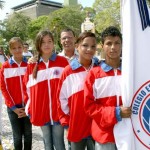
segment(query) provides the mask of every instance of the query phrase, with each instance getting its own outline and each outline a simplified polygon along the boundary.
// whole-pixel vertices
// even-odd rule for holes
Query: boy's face
[[[27,45],[22,46],[24,47],[24,52],[28,52],[28,50],[29,46]]]
[[[19,42],[15,41],[17,42],[12,43],[10,47],[10,51],[13,56],[16,57],[22,57],[23,47],[23,45]]]
[[[109,36],[107,37],[106,37],[103,46],[102,44],[103,51],[104,49],[106,59],[120,59],[121,51],[122,47],[122,43],[120,37],[116,36]]]

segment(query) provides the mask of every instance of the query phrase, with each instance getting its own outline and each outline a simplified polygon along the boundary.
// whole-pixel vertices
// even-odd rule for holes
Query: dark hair
[[[76,36],[74,31],[72,29],[68,28],[64,29],[60,32],[62,33],[63,32],[72,32],[75,38],[75,36]]]
[[[122,35],[118,28],[113,26],[110,26],[106,28],[101,34],[101,40],[103,45],[105,41],[105,38],[109,36],[114,36],[112,37],[118,36],[120,39],[122,43]]]
[[[38,64],[40,59],[41,53],[41,49],[42,41],[45,36],[49,35],[49,38],[50,36],[52,40],[54,43],[54,38],[52,34],[49,30],[43,30],[39,32],[36,37],[35,42],[35,47],[38,52],[38,56],[37,63],[34,68],[33,70],[33,74],[32,74],[34,79],[36,79],[37,75],[38,68]]]
[[[96,39],[96,37],[94,33],[90,32],[85,32],[81,33],[78,37],[76,41],[76,44],[78,44],[84,40],[84,39],[88,37],[92,37]]]
[[[9,49],[11,49],[11,47],[14,43],[18,42],[22,44],[23,46],[23,42],[20,37],[14,37],[12,38],[11,38],[8,44],[9,45]]]
[[[27,45],[29,48],[29,44],[26,42],[24,42],[23,45]]]

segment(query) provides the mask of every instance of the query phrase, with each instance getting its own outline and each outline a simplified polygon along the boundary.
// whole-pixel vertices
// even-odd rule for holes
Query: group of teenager
[[[12,57],[2,65],[0,74],[1,80],[0,84],[2,93],[4,98],[13,133],[14,146],[15,150],[28,150],[32,149],[32,124],[36,126],[40,126],[42,131],[45,150],[65,150],[64,135],[64,129],[66,132],[68,141],[68,149],[75,150],[117,150],[113,130],[115,124],[125,118],[129,118],[131,115],[131,107],[122,107],[121,88],[121,60],[120,58],[122,46],[122,36],[118,28],[111,26],[105,29],[101,34],[102,48],[105,54],[105,60],[99,60],[94,56],[97,48],[97,40],[95,34],[90,32],[82,32],[76,40],[74,32],[70,29],[66,29],[62,31],[60,40],[63,48],[63,51],[59,54],[54,53],[54,41],[53,34],[48,30],[43,30],[38,33],[35,40],[35,47],[39,56],[31,58],[28,63],[27,58],[22,55],[23,51],[23,41],[18,37],[13,37],[9,42],[9,49],[12,55]]]

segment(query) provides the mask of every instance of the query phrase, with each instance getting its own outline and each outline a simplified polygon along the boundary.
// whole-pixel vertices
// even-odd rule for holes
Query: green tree
[[[4,2],[5,1],[0,0],[0,9],[3,9],[4,5],[3,6]]]
[[[120,0],[96,0],[93,6],[93,7],[95,10],[96,11],[96,15],[94,19],[94,24],[95,22],[97,32],[99,32],[99,33],[105,28],[111,25],[115,26],[120,27]]]
[[[49,18],[47,22],[47,27],[53,32],[55,39],[56,43],[55,44],[58,49],[62,48],[61,47],[59,39],[60,39],[60,33],[62,29],[67,28],[71,28],[76,34],[77,36],[81,31],[81,24],[84,20],[85,18],[85,14],[82,10],[82,9],[81,5],[77,5],[79,6],[74,6],[66,7],[62,8],[51,13],[50,12]]]
[[[17,37],[17,36],[21,38],[22,40],[26,40],[28,39],[27,28],[28,30],[28,25],[30,22],[30,18],[26,16],[21,13],[13,13],[9,18],[5,19],[3,23],[2,24],[2,28],[1,33],[2,31],[2,37],[8,41],[11,39],[9,38],[16,37]]]
[[[38,18],[33,20],[29,23],[28,30],[28,35],[31,40],[34,41],[35,38],[37,33],[41,30],[41,29],[46,28],[45,25],[46,21],[47,23],[48,16],[42,16],[38,17]]]
[[[150,0],[146,0],[149,7],[150,7]]]

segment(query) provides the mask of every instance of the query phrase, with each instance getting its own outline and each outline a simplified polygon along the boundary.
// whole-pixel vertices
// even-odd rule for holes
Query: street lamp
[[[95,27],[94,22],[93,24],[90,20],[89,13],[88,11],[85,19],[85,20],[81,25],[81,32],[87,31],[91,31],[91,32],[95,33]]]

